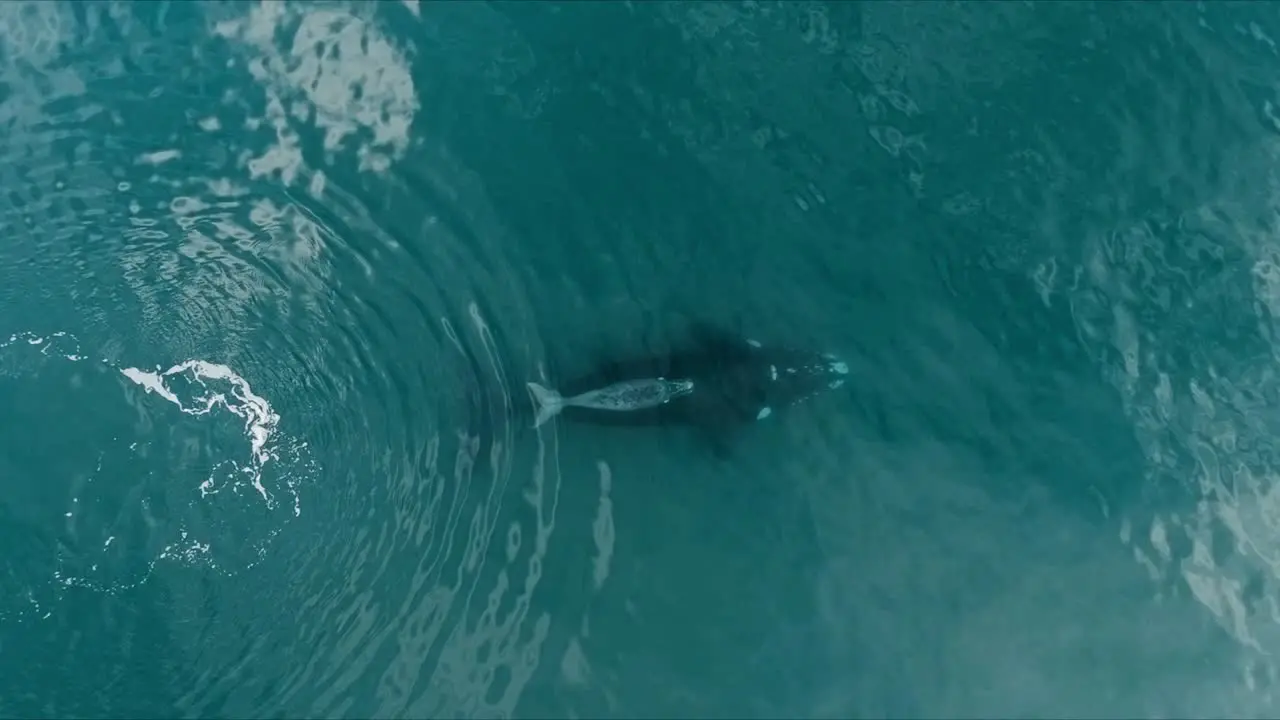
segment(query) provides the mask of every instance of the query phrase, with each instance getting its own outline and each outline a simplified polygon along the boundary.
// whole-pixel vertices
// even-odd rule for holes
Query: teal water
[[[0,3],[0,408],[0,717],[1274,717],[1280,630],[1280,447],[1278,178],[1280,21],[1265,3],[862,3]],[[522,424],[526,380],[577,373],[611,350],[661,347],[695,319],[740,329],[762,340],[826,347],[848,359],[855,383],[744,431],[729,458],[718,458],[688,432]]]

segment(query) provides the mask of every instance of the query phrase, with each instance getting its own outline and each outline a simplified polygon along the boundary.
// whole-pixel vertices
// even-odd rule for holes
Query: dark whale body
[[[599,425],[622,426],[689,426],[703,433],[721,453],[727,450],[736,428],[767,418],[789,406],[827,390],[839,387],[847,380],[848,367],[832,354],[763,345],[702,322],[693,327],[688,341],[666,353],[646,354],[605,362],[586,374],[558,384],[553,378],[551,383],[565,398],[622,381],[643,378],[690,379],[695,384],[692,392],[655,407],[626,411],[614,411],[568,406],[561,411],[556,419]]]

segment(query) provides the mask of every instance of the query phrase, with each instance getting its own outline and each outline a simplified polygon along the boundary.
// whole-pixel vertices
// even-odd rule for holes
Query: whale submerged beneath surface
[[[676,394],[660,403],[629,409],[568,404],[558,407],[555,417],[566,421],[615,426],[649,426],[682,425],[701,430],[721,454],[726,450],[736,427],[766,419],[777,412],[820,393],[841,387],[848,378],[848,365],[832,354],[765,345],[704,323],[694,325],[689,341],[669,352],[645,354],[604,363],[588,373],[559,385],[551,383],[557,395],[566,398],[585,396],[608,387],[648,379],[692,383],[692,391]],[[537,392],[530,394],[536,412],[541,401]]]

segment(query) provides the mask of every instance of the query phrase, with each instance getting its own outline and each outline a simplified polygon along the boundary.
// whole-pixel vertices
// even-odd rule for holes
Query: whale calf
[[[668,380],[664,378],[643,378],[617,382],[599,389],[591,390],[566,398],[556,391],[533,382],[526,383],[538,406],[534,426],[538,427],[568,407],[573,407],[620,412],[626,412],[655,407],[668,402],[673,398],[693,392],[694,386],[692,380]]]
[[[571,422],[619,426],[685,425],[695,428],[723,454],[739,427],[769,418],[797,403],[842,386],[848,378],[848,365],[831,353],[762,344],[706,323],[695,323],[686,340],[666,352],[642,354],[603,362],[587,373],[560,384],[559,393],[537,386],[549,394],[543,395],[529,383],[541,424],[554,417]],[[652,383],[673,381],[690,383],[669,396]],[[632,391],[651,401],[625,406],[616,399],[619,394],[629,397]],[[609,397],[603,404],[583,401],[571,403],[562,398]]]

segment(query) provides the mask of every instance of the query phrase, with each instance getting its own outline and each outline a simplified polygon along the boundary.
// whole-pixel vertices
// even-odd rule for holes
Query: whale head
[[[763,420],[781,409],[804,401],[819,395],[845,386],[850,372],[848,364],[835,354],[827,352],[809,352],[756,347],[759,356],[758,369],[761,384],[756,419]]]

